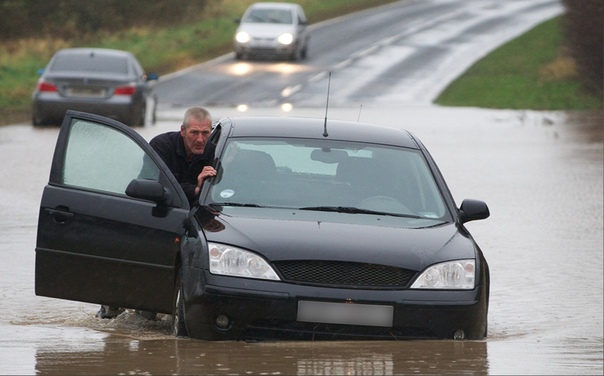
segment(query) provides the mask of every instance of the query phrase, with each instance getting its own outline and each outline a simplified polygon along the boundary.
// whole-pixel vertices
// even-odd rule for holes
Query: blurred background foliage
[[[197,21],[203,13],[207,3],[217,0],[152,0],[52,0],[48,1],[26,0],[0,0],[0,41],[34,37],[49,36],[64,39],[77,39],[86,34],[121,31],[135,27],[148,27],[152,28]]]
[[[578,73],[587,90],[601,97],[604,89],[604,79],[603,75],[604,65],[604,1],[600,0],[562,0],[565,6],[567,11],[564,17],[563,31],[565,38],[565,45],[568,49],[570,55],[574,58]]]

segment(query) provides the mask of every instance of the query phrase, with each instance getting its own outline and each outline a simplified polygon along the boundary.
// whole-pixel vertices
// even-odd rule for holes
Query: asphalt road
[[[561,13],[564,9],[558,0],[534,0],[512,1],[490,0],[469,1],[451,0],[405,0],[317,24],[311,25],[309,55],[306,60],[295,62],[269,60],[257,61],[236,61],[232,53],[188,69],[163,77],[157,85],[160,110],[188,107],[194,105],[221,107],[273,107],[285,104],[294,107],[325,107],[330,73],[330,103],[337,106],[355,107],[379,103],[429,103],[455,78],[481,57],[505,42],[525,32],[536,25]]]

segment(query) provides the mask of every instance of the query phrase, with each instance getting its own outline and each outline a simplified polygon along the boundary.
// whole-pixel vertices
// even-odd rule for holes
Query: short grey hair
[[[210,114],[208,110],[202,107],[190,107],[185,113],[183,122],[183,126],[185,129],[188,128],[191,119],[196,119],[201,121],[208,120],[212,123],[212,119]]]

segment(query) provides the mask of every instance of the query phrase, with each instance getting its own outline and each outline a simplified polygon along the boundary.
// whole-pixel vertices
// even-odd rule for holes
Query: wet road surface
[[[33,282],[37,217],[42,189],[46,183],[58,128],[34,128],[27,124],[0,127],[0,239],[0,374],[265,374],[269,375],[364,374],[603,374],[603,167],[602,114],[492,110],[414,106],[396,109],[370,106],[359,109],[330,108],[329,118],[386,124],[405,128],[417,134],[434,156],[458,204],[465,198],[485,199],[491,210],[491,218],[467,225],[483,250],[491,268],[491,298],[488,339],[481,341],[324,342],[208,342],[171,337],[169,316],[160,316],[158,321],[148,321],[128,311],[112,321],[94,318],[98,306],[34,296]],[[178,128],[184,109],[160,113],[160,123],[136,129],[148,140],[158,133]],[[324,117],[324,109],[300,109],[284,115],[272,109],[252,109],[248,114]],[[234,109],[210,108],[215,118],[237,115]]]
[[[404,0],[319,23],[310,25],[309,57],[303,61],[290,62],[266,59],[238,61],[231,53],[210,61],[161,77],[156,87],[162,109],[201,105],[211,107],[234,107],[238,105],[263,108],[290,105],[294,107],[324,107],[327,88],[330,84],[330,104],[337,106],[359,107],[373,103],[392,104],[396,106],[420,103],[430,104],[450,82],[490,51],[541,23],[563,13],[564,8],[560,0],[501,1],[497,0]]]

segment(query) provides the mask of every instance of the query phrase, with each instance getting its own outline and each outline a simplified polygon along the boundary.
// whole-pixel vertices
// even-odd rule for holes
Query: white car
[[[293,61],[306,58],[309,43],[308,22],[302,8],[298,4],[284,3],[255,3],[248,8],[241,19],[236,21],[239,23],[234,40],[235,55],[236,59],[249,58],[253,56],[284,57]]]

